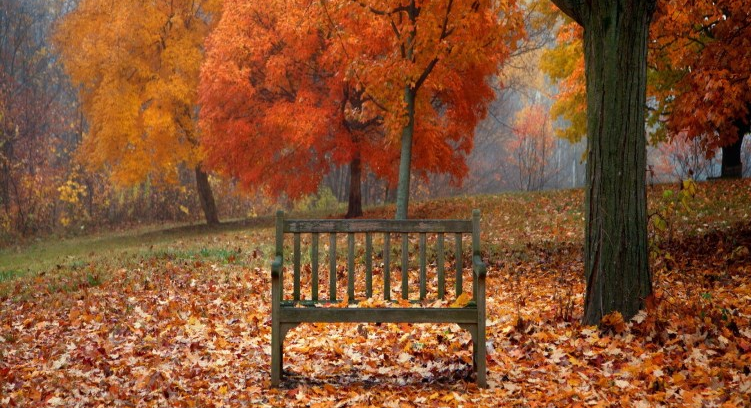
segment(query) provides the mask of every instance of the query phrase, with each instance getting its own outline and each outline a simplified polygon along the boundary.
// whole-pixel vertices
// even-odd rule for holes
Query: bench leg
[[[283,346],[287,333],[298,325],[298,323],[288,323],[280,324],[272,321],[272,351],[271,374],[271,383],[272,387],[278,387],[283,377]]]
[[[472,352],[473,358],[473,369],[476,375],[476,380],[478,387],[486,388],[487,384],[486,385],[485,343],[485,333],[480,331],[477,324],[460,324],[459,326],[463,329],[468,331],[471,334],[473,346]]]
[[[486,350],[486,336],[484,324],[480,324],[477,328],[476,342],[473,342],[475,367],[476,371],[477,386],[481,388],[487,388]]]
[[[271,387],[278,387],[280,383],[282,374],[282,363],[283,365],[282,351],[283,341],[281,337],[281,324],[277,321],[272,321],[271,346],[271,352],[272,356],[271,363]]]

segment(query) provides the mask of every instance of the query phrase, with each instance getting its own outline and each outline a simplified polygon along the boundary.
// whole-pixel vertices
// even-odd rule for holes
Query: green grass
[[[51,239],[38,241],[29,246],[5,248],[0,250],[0,282],[50,271],[79,270],[91,265],[114,267],[121,263],[136,262],[140,259],[157,256],[191,259],[202,259],[226,262],[232,259],[233,253],[237,253],[236,247],[242,249],[242,243],[234,243],[236,233],[266,229],[270,231],[271,217],[264,217],[251,220],[229,222],[216,227],[210,227],[203,225],[193,225],[164,228],[152,227],[65,239]]]
[[[0,270],[0,282],[9,281],[22,274],[24,272],[17,270],[9,269],[7,270]]]

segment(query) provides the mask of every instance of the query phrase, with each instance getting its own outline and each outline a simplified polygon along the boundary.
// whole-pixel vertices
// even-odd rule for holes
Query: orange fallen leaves
[[[581,326],[583,284],[580,246],[548,240],[536,229],[513,231],[503,214],[488,207],[483,222],[496,227],[483,228],[490,245],[500,245],[502,235],[531,242],[523,250],[501,247],[489,259],[487,303],[488,390],[478,390],[471,378],[471,336],[456,325],[364,324],[304,324],[289,333],[285,346],[285,367],[290,374],[282,389],[269,389],[270,340],[269,273],[239,264],[215,264],[187,259],[150,257],[133,265],[119,265],[99,287],[78,286],[72,276],[69,290],[50,290],[64,278],[51,274],[8,283],[9,295],[0,298],[0,406],[109,406],[242,407],[315,406],[319,407],[548,406],[749,406],[751,381],[751,260],[737,247],[751,248],[751,226],[747,223],[720,230],[722,220],[708,211],[698,227],[715,232],[687,233],[660,249],[673,255],[670,270],[662,259],[653,259],[655,295],[647,301],[647,309],[628,322],[614,313],[603,318],[603,329]],[[575,198],[556,200],[540,194],[538,202],[545,212],[528,217],[531,227],[563,219],[554,206],[576,218]],[[375,298],[360,301],[357,307],[394,307]],[[725,205],[729,214],[751,213],[733,202]],[[573,303],[572,319],[565,319],[559,311]],[[736,184],[734,189],[748,193],[751,180]],[[455,202],[456,212],[473,203]],[[259,239],[273,239],[270,228]],[[454,211],[448,206],[435,206],[439,211]],[[725,194],[719,188],[711,194]]]

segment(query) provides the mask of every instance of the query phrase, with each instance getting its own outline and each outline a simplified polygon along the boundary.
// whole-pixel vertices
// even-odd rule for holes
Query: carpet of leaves
[[[477,389],[472,380],[470,337],[455,325],[304,324],[290,333],[285,344],[285,381],[282,388],[270,389],[270,288],[268,268],[250,266],[255,258],[267,256],[254,250],[260,240],[272,241],[271,229],[250,233],[223,233],[210,239],[227,248],[238,248],[237,256],[221,262],[164,255],[147,257],[104,272],[93,262],[79,272],[55,276],[54,271],[2,284],[8,293],[0,297],[0,407],[233,407],[284,406],[336,407],[615,406],[751,406],[751,223],[742,196],[751,196],[751,182],[702,186],[693,212],[676,215],[676,237],[660,242],[653,259],[655,294],[647,300],[647,308],[630,321],[609,314],[599,328],[580,325],[584,293],[581,257],[581,192],[559,192],[534,196],[508,196],[432,202],[415,206],[422,216],[463,217],[473,206],[483,208],[483,242],[488,242],[489,273],[487,309],[489,389]]]

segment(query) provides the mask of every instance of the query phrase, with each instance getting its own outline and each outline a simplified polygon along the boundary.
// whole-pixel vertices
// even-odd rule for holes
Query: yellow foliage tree
[[[89,124],[89,131],[83,141],[79,156],[90,170],[108,169],[115,183],[124,187],[149,179],[166,182],[175,182],[181,165],[195,168],[197,188],[208,224],[219,223],[207,175],[201,168],[202,155],[197,134],[197,87],[200,68],[203,58],[203,43],[221,9],[221,0],[141,0],[124,2],[105,0],[82,0],[74,11],[65,16],[57,28],[55,42],[61,54],[63,63],[74,84],[79,88],[83,109]]]
[[[586,97],[583,46],[582,42],[583,28],[569,19],[559,30],[557,39],[558,47],[544,50],[540,65],[541,69],[551,80],[558,85],[558,94],[550,112],[554,118],[562,118],[568,122],[568,126],[555,129],[557,136],[564,138],[572,142],[579,142],[587,134]]]

